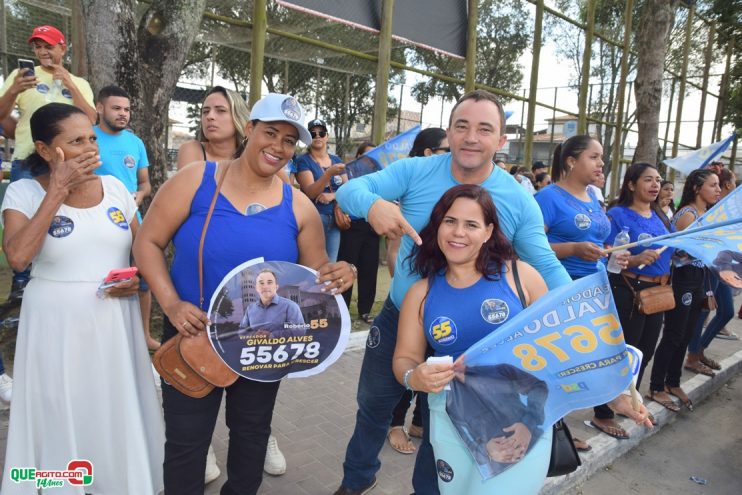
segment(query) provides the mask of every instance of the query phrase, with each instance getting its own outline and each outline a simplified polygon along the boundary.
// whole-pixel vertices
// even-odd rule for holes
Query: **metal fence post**
[[[478,0],[468,0],[468,24],[467,35],[466,56],[465,79],[465,93],[475,89],[476,77],[476,63],[477,41],[478,5]]]
[[[381,27],[379,35],[378,59],[372,132],[374,143],[382,143],[385,139],[385,131],[387,107],[389,73],[390,69],[391,55],[393,14],[394,6],[394,0],[383,0],[382,7],[382,16]]]
[[[266,30],[267,28],[267,11],[266,0],[253,0],[252,24],[251,51],[250,82],[249,105],[251,108],[261,97],[264,61]]]
[[[585,40],[580,88],[578,103],[578,134],[583,134],[587,133],[587,96],[589,81],[592,52],[592,46],[596,5],[596,0],[588,0],[587,11],[587,24],[585,32]]]
[[[536,101],[538,82],[538,69],[540,56],[544,7],[544,0],[537,0],[534,28],[533,52],[528,103],[528,107],[527,126],[525,140],[523,165],[529,167],[532,162],[532,157],[533,135],[535,123],[535,117]]]

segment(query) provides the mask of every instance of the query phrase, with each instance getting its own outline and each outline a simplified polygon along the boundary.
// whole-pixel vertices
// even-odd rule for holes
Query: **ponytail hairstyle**
[[[714,174],[714,171],[707,169],[698,169],[692,171],[687,177],[683,189],[678,210],[694,202],[699,191],[709,177]]]
[[[49,103],[37,109],[32,115],[30,119],[30,125],[32,140],[35,142],[41,142],[49,146],[54,139],[62,132],[63,126],[63,122],[72,115],[79,114],[87,116],[81,109],[73,105],[58,103]],[[32,176],[36,176],[43,175],[49,172],[49,164],[36,150],[27,157],[23,163],[23,167],[31,172]]]
[[[569,157],[576,159],[589,147],[591,142],[595,139],[585,133],[584,135],[576,135],[559,144],[554,151],[551,170],[552,181],[557,182],[566,178],[571,168],[566,162]]]

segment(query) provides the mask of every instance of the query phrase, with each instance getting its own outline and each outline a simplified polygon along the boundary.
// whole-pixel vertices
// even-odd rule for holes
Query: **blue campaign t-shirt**
[[[126,130],[112,135],[101,130],[97,125],[94,129],[97,136],[102,165],[94,172],[98,175],[112,175],[122,181],[130,193],[136,192],[138,187],[137,170],[147,168],[149,164],[143,141],[130,131]]]
[[[608,211],[608,216],[610,220],[611,230],[606,243],[611,246],[616,237],[623,227],[629,227],[630,242],[634,242],[676,231],[673,226],[668,230],[656,212],[652,211],[651,216],[646,218],[630,208],[623,206],[616,206]],[[653,277],[670,273],[670,265],[673,249],[668,247],[660,256],[656,262],[646,266],[641,271],[638,267],[628,268],[630,272]],[[632,255],[636,255],[647,249],[658,249],[663,246],[657,244],[646,245],[628,249]]]
[[[308,152],[298,157],[295,162],[297,174],[303,171],[311,171],[315,182],[323,175],[324,171],[319,163],[314,160]],[[325,188],[323,192],[336,192],[339,187],[343,184],[341,175],[336,175],[331,178],[329,185]],[[320,214],[333,215],[334,203],[322,204],[314,202]],[[339,156],[331,154],[329,155],[332,164],[343,163]]]
[[[537,193],[535,198],[542,212],[545,226],[548,228],[547,237],[550,243],[580,242],[592,242],[602,248],[610,232],[610,226],[609,221],[599,201],[592,191],[588,190],[589,202],[582,201],[554,183],[544,188]],[[559,260],[572,278],[591,275],[597,271],[597,263],[572,256]]]

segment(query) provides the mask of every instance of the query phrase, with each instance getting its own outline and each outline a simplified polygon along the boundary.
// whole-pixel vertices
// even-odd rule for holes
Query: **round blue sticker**
[[[375,348],[379,345],[380,341],[380,330],[377,326],[372,326],[369,331],[367,338],[367,347],[371,348]]]
[[[54,216],[48,230],[48,234],[56,238],[60,238],[65,237],[71,234],[74,229],[74,222],[69,217],[63,216]]]
[[[107,211],[107,215],[109,219],[113,223],[119,227],[124,230],[128,230],[129,226],[123,213],[119,208],[115,207],[110,207]]]
[[[49,92],[49,86],[43,83],[39,83],[41,84],[37,84],[36,89],[39,93],[45,94]]]
[[[128,168],[134,168],[136,164],[136,161],[134,157],[130,155],[126,155],[123,159],[124,165]]]
[[[265,206],[259,203],[252,203],[247,206],[245,214],[247,216],[256,214],[266,210]]]
[[[452,481],[454,477],[454,473],[452,467],[445,461],[439,458],[436,462],[436,468],[439,476],[442,481],[447,483]]]
[[[444,316],[436,318],[430,325],[429,332],[432,337],[438,344],[445,345],[453,344],[457,338],[457,328],[455,322],[449,318]]]
[[[64,98],[72,99],[72,95],[70,91],[66,88],[63,88],[61,92],[62,96],[66,97]]]
[[[681,300],[682,304],[686,306],[690,306],[693,300],[692,293],[688,292],[686,292],[681,296]]]
[[[590,228],[592,222],[589,216],[582,213],[578,213],[574,218],[574,222],[576,227],[581,230],[585,230]]]
[[[283,114],[288,118],[293,121],[298,121],[301,116],[301,112],[299,104],[297,100],[293,97],[288,97],[283,100],[281,107]]]
[[[509,307],[503,300],[497,299],[488,299],[483,301],[480,310],[483,319],[488,323],[493,324],[500,324],[507,320],[509,315]]]

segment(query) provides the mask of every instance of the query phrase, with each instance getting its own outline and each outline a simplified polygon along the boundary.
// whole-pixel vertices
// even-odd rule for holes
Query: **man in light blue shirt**
[[[274,338],[306,335],[305,322],[299,306],[293,301],[277,294],[278,285],[275,273],[267,269],[261,271],[256,278],[255,285],[260,299],[249,305],[240,323],[240,332],[247,330],[254,336],[258,336]]]
[[[495,96],[482,89],[465,94],[452,110],[447,135],[451,153],[397,161],[379,172],[350,181],[338,189],[336,197],[343,210],[353,216],[366,218],[377,233],[393,239],[402,238],[389,297],[370,330],[359,382],[356,426],[346,452],[343,482],[334,495],[358,495],[366,493],[376,484],[375,474],[381,465],[378,456],[387,434],[392,411],[404,391],[392,373],[392,359],[396,342],[399,309],[409,287],[419,278],[411,272],[407,259],[414,243],[421,242],[417,232],[427,224],[434,205],[446,190],[461,183],[478,184],[489,191],[495,203],[502,230],[511,241],[519,257],[536,268],[551,288],[571,283],[570,278],[548,244],[540,210],[533,197],[506,172],[492,163],[495,153],[506,143],[504,110]],[[424,439],[419,449],[413,479],[414,492],[427,495],[439,493],[434,457],[429,441],[429,411],[423,407]],[[452,365],[430,364],[431,370],[447,371]],[[393,204],[398,199],[402,206]]]
[[[148,174],[148,160],[145,148],[141,139],[127,129],[130,118],[130,97],[126,91],[116,86],[106,86],[99,91],[96,107],[100,122],[94,128],[97,138],[102,165],[94,172],[99,175],[111,175],[122,181],[133,197],[138,207],[151,192],[151,187]],[[145,280],[141,278],[139,295],[145,338],[149,349],[156,350],[161,344],[149,334],[151,310],[151,293]],[[137,212],[138,221],[142,221],[141,215]]]

